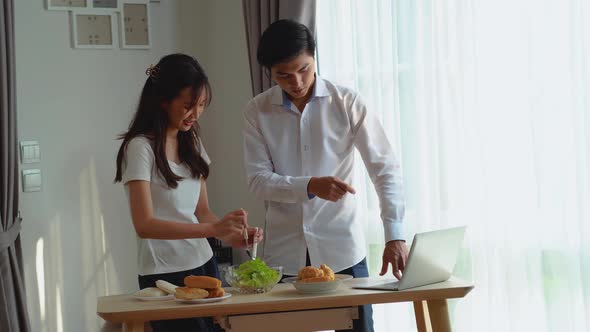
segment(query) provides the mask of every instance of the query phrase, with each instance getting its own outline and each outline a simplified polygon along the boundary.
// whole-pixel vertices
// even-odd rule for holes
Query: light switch
[[[40,163],[40,149],[38,141],[21,141],[20,145],[21,147],[21,162],[25,164],[34,163]]]
[[[22,171],[22,175],[23,179],[22,180],[23,192],[34,192],[41,191],[42,183],[41,169],[28,169]]]

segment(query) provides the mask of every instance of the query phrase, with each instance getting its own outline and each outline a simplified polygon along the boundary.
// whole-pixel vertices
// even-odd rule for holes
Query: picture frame
[[[71,11],[72,48],[85,49],[113,49],[115,46],[116,16],[116,12],[111,10],[99,9],[74,10]]]
[[[48,10],[71,11],[69,10],[82,9],[89,8],[89,4],[91,0],[46,0],[46,9]]]
[[[119,21],[120,27],[120,47],[123,49],[147,49],[151,48],[151,42],[152,38],[151,33],[151,15],[149,1],[147,0],[125,0],[120,3]]]
[[[120,0],[88,0],[91,4],[91,8],[98,9],[117,11],[117,13],[120,9]]]

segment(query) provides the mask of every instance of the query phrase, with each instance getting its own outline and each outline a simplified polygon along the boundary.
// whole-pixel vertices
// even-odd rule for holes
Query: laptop
[[[451,277],[463,240],[466,226],[452,228],[415,234],[409,255],[401,280],[393,282],[389,282],[369,280],[364,283],[358,284],[352,288],[365,289],[398,291],[445,281]]]

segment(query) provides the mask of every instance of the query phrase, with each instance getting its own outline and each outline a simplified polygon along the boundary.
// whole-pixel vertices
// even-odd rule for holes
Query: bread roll
[[[322,270],[325,277],[329,277],[331,281],[335,280],[335,274],[333,270],[328,266],[324,264],[321,264],[320,267],[321,271]]]
[[[167,293],[160,289],[155,287],[148,287],[136,292],[135,295],[141,297],[153,297],[164,296],[168,295]]]
[[[208,298],[212,298],[221,297],[225,295],[225,292],[223,288],[218,288],[214,289],[209,289],[208,291],[209,293]]]
[[[192,300],[197,299],[201,299],[205,298],[209,296],[209,292],[206,290],[198,288],[184,287],[178,287],[175,292],[175,296],[177,299]]]
[[[185,286],[193,288],[209,289],[213,289],[220,288],[222,283],[219,279],[207,276],[191,276],[184,277]]]
[[[301,283],[318,282],[335,281],[335,275],[332,269],[328,266],[324,264],[321,264],[319,269],[315,267],[311,266],[307,266],[300,269],[298,274],[298,278],[297,282]]]
[[[178,286],[175,285],[168,282],[164,280],[157,280],[156,282],[156,286],[160,289],[164,291],[169,294],[175,294],[175,290]]]
[[[301,279],[297,280],[298,283],[304,283],[321,282],[327,282],[335,280],[327,276],[323,276],[321,277],[316,277]]]
[[[323,270],[321,270],[315,267],[311,266],[307,266],[302,268],[301,268],[298,274],[298,278],[301,279],[312,278],[319,277],[323,277],[324,275]]]

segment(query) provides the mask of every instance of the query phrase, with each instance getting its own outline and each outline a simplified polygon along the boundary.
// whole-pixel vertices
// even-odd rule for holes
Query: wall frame
[[[110,10],[94,9],[88,9],[84,10],[71,10],[72,48],[102,49],[110,49],[114,48],[115,43],[116,17],[116,13]]]
[[[120,38],[121,48],[126,49],[147,49],[151,48],[151,30],[150,26],[151,22],[149,1],[145,0],[123,0],[120,5],[120,31]]]

